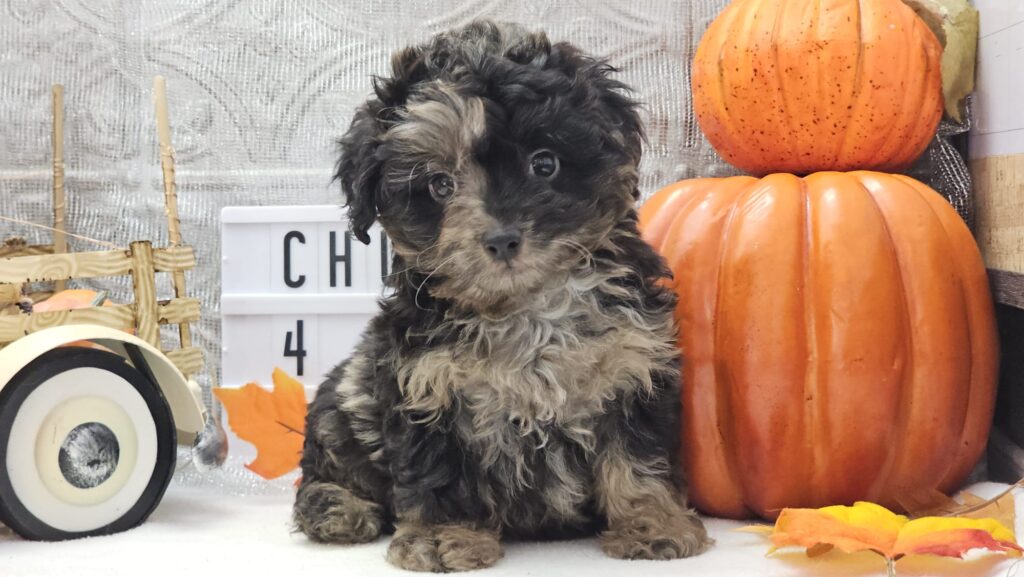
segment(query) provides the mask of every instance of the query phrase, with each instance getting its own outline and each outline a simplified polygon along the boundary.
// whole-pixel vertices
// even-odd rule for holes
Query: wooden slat
[[[155,347],[160,347],[159,337],[157,308],[155,290],[155,276],[153,264],[153,250],[151,244],[147,241],[137,241],[130,244],[131,264],[131,269],[135,302],[135,325],[138,336]]]
[[[187,376],[195,375],[202,370],[203,362],[203,357],[201,349],[194,347],[165,351],[166,356],[176,365],[181,372]]]
[[[185,272],[180,270],[172,273],[172,280],[176,297],[182,298],[186,296],[185,281]],[[192,342],[190,326],[186,321],[179,324],[179,343],[182,348],[187,348],[192,346]],[[197,320],[199,315],[198,302],[196,308],[196,319],[190,320]]]
[[[125,304],[69,310],[40,312],[26,314],[0,315],[0,343],[10,342],[27,334],[52,327],[67,324],[93,324],[118,329],[127,329],[133,326],[136,308],[134,304]],[[158,324],[177,324],[198,321],[200,317],[200,305],[197,299],[176,299],[159,303],[157,307]],[[4,292],[15,285],[0,285],[0,303],[4,303]]]
[[[172,247],[181,245],[180,221],[177,206],[177,198],[174,163],[174,153],[171,143],[170,125],[168,117],[168,112],[166,90],[166,79],[162,76],[157,76],[154,80],[154,100],[156,117],[165,195],[165,213],[167,218],[169,243]],[[182,298],[186,296],[185,277],[183,271],[176,271],[171,274],[176,297]],[[191,335],[188,323],[184,323],[179,326],[180,344],[182,348],[191,347]]]
[[[93,324],[122,330],[132,327],[134,320],[134,305],[128,304],[102,307],[93,307],[80,309],[40,312],[29,314],[23,314],[0,316],[0,342],[10,342],[28,334],[48,328],[69,324]]]
[[[1024,309],[1024,274],[1000,270],[989,269],[989,278],[994,300],[998,303],[1015,307],[1020,309]]]
[[[187,246],[172,246],[172,247],[153,249],[154,260],[153,264],[154,268],[157,272],[175,272],[188,270],[195,267],[196,263],[193,247]]]
[[[51,254],[55,251],[53,245],[0,245],[0,258],[19,256],[23,256]]]
[[[61,254],[43,254],[28,256],[19,256],[0,259],[0,283],[19,283],[64,280],[74,278],[78,279],[125,275],[131,271],[131,258],[128,251],[113,250],[109,251],[84,252]],[[186,270],[195,267],[194,252],[191,247],[182,246],[152,250],[151,269],[157,272],[168,272]]]
[[[19,285],[0,285],[0,306],[17,303],[21,299],[22,295]]]
[[[52,131],[53,195],[54,229],[54,241],[53,245],[55,254],[66,253],[67,247],[65,229],[65,211],[66,213],[64,182],[65,173],[64,158],[64,86],[56,83],[53,87],[53,127]],[[55,290],[59,292],[66,289],[66,281],[58,279],[55,283]]]
[[[12,257],[0,260],[0,283],[19,283],[49,281],[74,278],[88,278],[124,275],[130,272],[130,258],[127,251],[112,250],[110,251],[85,252]]]
[[[198,321],[201,315],[200,303],[197,299],[187,298],[181,298],[159,303],[158,308],[158,322],[161,324],[179,324]]]
[[[975,221],[976,237],[988,268],[1024,274],[1024,154],[977,158],[969,162],[974,183],[976,223]]]

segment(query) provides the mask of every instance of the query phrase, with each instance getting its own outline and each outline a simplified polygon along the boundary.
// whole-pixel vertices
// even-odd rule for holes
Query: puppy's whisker
[[[416,261],[416,267],[422,267],[422,263],[421,260],[425,254],[432,250],[440,245],[441,242],[440,239],[438,241],[422,250],[417,254]]]
[[[423,258],[424,254],[432,250],[440,245],[440,240],[422,250],[416,255],[415,264],[411,264],[403,269],[391,272],[384,278],[389,278],[396,277],[414,269],[422,268],[422,264],[421,259]]]
[[[593,253],[579,242],[569,239],[552,239],[551,243],[558,245],[565,246],[579,253],[584,260],[589,264],[592,264],[594,259]]]
[[[423,161],[418,162],[411,167],[409,173],[407,177],[407,190],[408,194],[406,206],[406,209],[408,209],[410,205],[412,196],[412,184],[415,179],[416,171],[420,165],[424,163]]]
[[[414,303],[417,308],[426,312],[427,309],[423,308],[418,301],[420,293],[422,289],[432,276],[447,264],[455,259],[459,254],[454,254],[443,260],[427,275],[417,288],[414,298]]]

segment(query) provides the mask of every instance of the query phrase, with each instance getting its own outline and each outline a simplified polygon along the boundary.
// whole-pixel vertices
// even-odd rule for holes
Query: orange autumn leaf
[[[981,519],[954,517],[927,517],[911,520],[873,503],[859,502],[852,507],[836,506],[819,509],[784,509],[770,531],[761,530],[771,539],[773,546],[770,553],[782,547],[797,546],[807,548],[808,552],[818,554],[833,547],[845,552],[873,551],[888,560],[891,569],[892,562],[908,555],[933,555],[962,558],[969,550],[983,549],[1020,557],[1022,549],[1017,545],[1013,532],[995,519]]]
[[[273,479],[288,473],[298,467],[303,445],[307,404],[303,385],[279,368],[273,371],[274,389],[271,393],[255,383],[249,383],[240,388],[216,388],[213,392],[223,405],[228,418],[228,424],[238,437],[253,444],[257,450],[257,459],[245,466],[255,473],[267,479]]]

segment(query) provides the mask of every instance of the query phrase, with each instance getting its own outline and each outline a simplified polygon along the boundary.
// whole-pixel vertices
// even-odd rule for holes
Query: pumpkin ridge
[[[900,107],[898,139],[894,142],[890,139],[886,139],[885,146],[895,149],[897,153],[902,150],[902,155],[898,155],[881,148],[877,150],[871,161],[886,171],[895,171],[900,167],[912,164],[915,158],[912,154],[913,150],[925,150],[935,131],[927,128],[936,126],[938,119],[934,115],[922,114],[922,111],[928,111],[927,107],[920,108],[912,106],[914,102],[920,103],[929,101],[929,93],[935,99],[929,80],[938,62],[933,63],[931,57],[934,35],[914,12],[905,5],[898,6],[908,27],[907,35],[911,36],[919,50],[905,51],[916,60],[907,70],[923,69],[922,74],[912,76],[919,81],[916,94],[909,90],[904,91]],[[889,152],[890,162],[875,161],[880,155],[884,161],[885,156],[882,152]],[[913,146],[905,146],[904,141],[910,137]],[[942,114],[939,109],[938,116]]]
[[[716,112],[709,115],[715,120],[708,120],[719,126],[714,127],[709,126],[708,132],[723,132],[736,141],[736,133],[727,104],[724,74],[724,54],[727,46],[727,42],[719,42],[717,53],[712,61],[711,56],[707,54],[709,44],[700,43],[696,51],[691,66],[691,104],[694,109],[695,115],[700,107],[697,100],[706,100]],[[722,34],[720,30],[726,29],[735,20],[738,10],[734,4],[728,4],[720,16],[709,24],[704,33],[705,38],[714,38]],[[717,102],[704,96],[703,80],[707,76],[696,73],[698,69],[706,67],[713,68],[715,72],[714,78],[715,88],[718,94]],[[743,146],[745,154],[750,152]]]
[[[785,13],[785,6],[779,2],[779,7],[772,26],[770,41],[772,48],[772,65],[774,69],[779,101],[779,113],[786,125],[792,126],[793,122],[790,105],[787,99],[787,91],[785,85],[785,75],[783,70],[782,61],[779,55],[779,44],[778,40],[781,21]],[[783,147],[787,154],[795,154],[799,157],[798,145],[800,138],[787,131],[780,134],[784,138]]]
[[[930,72],[930,64],[927,52],[926,42],[920,33],[920,29],[916,24],[912,22],[911,33],[914,38],[916,44],[920,45],[921,49],[917,55],[919,67],[923,61],[923,71],[921,84],[918,88],[918,92],[913,99],[908,98],[904,98],[902,104],[901,109],[904,115],[909,114],[910,118],[905,125],[907,133],[912,135],[918,133],[922,116],[919,111],[915,111],[907,102],[921,102],[926,100],[927,94],[926,92],[928,83],[927,78]],[[898,161],[910,161],[913,159],[905,158],[897,158]],[[894,166],[898,164],[894,162],[890,164]],[[913,18],[919,18],[914,13]]]
[[[875,148],[867,158],[866,164],[879,167],[885,171],[894,170],[899,164],[913,160],[898,155],[907,128],[911,128],[915,123],[908,115],[908,103],[912,95],[909,90],[904,89],[900,91],[899,105],[896,109],[896,114],[892,122],[886,123],[883,128],[884,136],[879,146]],[[912,69],[910,60],[920,55],[924,56],[926,71],[928,56],[912,50],[904,50],[902,63],[896,76],[905,80],[909,77],[907,71]],[[907,26],[907,16],[919,18],[909,9],[894,11],[902,17],[901,25]],[[916,29],[911,21],[906,35],[913,35]],[[914,110],[909,110],[909,116],[920,116]],[[921,102],[922,98],[918,98],[916,102]],[[895,152],[891,151],[893,147],[897,148]],[[884,160],[890,158],[889,163]],[[922,84],[927,85],[926,81]]]
[[[897,250],[890,222],[872,190],[863,183],[862,177],[869,173],[858,171],[851,174],[863,192],[871,199],[871,203],[885,233],[895,263],[901,314],[899,319],[901,332],[904,336],[905,350],[904,366],[897,384],[896,417],[893,427],[892,448],[886,462],[871,489],[867,499],[876,500],[875,495],[892,492],[888,489],[892,484],[893,474],[900,471],[904,455],[902,450],[904,433],[909,423],[911,398],[908,403],[906,397],[908,390],[912,392],[912,387],[908,386],[908,380],[912,382],[915,368],[914,363],[914,338],[910,320],[910,305],[908,301],[904,264]],[[897,492],[903,488],[896,487]]]
[[[814,230],[814,222],[811,212],[811,194],[807,181],[803,178],[797,179],[802,201],[803,241],[801,246],[803,275],[800,295],[803,303],[804,347],[807,364],[804,376],[804,385],[803,396],[800,400],[801,416],[808,459],[804,463],[806,469],[802,476],[812,479],[810,501],[817,503],[823,501],[819,476],[824,461],[817,433],[819,424],[822,420],[817,411],[819,395],[821,395],[819,357],[820,350],[815,319],[815,311],[817,306],[815,286],[812,280],[812,247],[815,243]],[[815,400],[808,403],[808,396]]]
[[[914,21],[913,32],[921,48],[919,55],[920,60],[923,61],[923,67],[924,71],[916,102],[923,102],[927,100],[928,94],[928,83],[927,78],[932,72],[932,64],[928,55],[928,40],[922,32],[922,23]],[[910,134],[919,134],[922,132],[923,122],[931,121],[928,117],[919,113],[920,111],[911,110],[912,117],[908,127]],[[913,158],[905,158],[905,162],[912,162]],[[913,17],[919,20],[915,13]]]
[[[699,340],[704,348],[703,366],[712,373],[711,384],[696,380],[697,372],[694,362],[684,361],[684,383],[683,410],[693,412],[703,409],[700,415],[687,416],[684,422],[684,430],[695,422],[702,423],[705,431],[712,434],[698,434],[694,436],[683,436],[692,443],[684,443],[682,447],[688,463],[709,463],[706,470],[696,466],[690,466],[694,501],[700,501],[698,496],[707,490],[708,499],[703,503],[708,509],[732,516],[749,516],[751,511],[743,501],[744,491],[739,481],[737,461],[729,461],[731,448],[736,443],[725,443],[726,435],[722,428],[721,413],[731,410],[718,395],[719,388],[714,386],[720,374],[715,372],[715,323],[711,322],[696,336],[693,331],[683,332],[682,350]],[[726,198],[721,204],[723,213],[712,220],[713,232],[705,233],[721,242],[727,222],[736,201],[747,187],[758,180],[751,177],[739,176],[716,180],[715,195],[703,190],[702,199],[711,197]],[[720,255],[721,245],[706,262],[714,272],[702,271],[702,277],[715,284],[714,296],[718,294],[717,278],[721,271]],[[677,319],[684,327],[686,312],[694,313],[694,307],[704,307],[706,303],[686,299],[681,296],[677,309]],[[677,238],[676,227],[682,228],[703,203],[692,206],[690,213],[678,213],[673,216],[674,224],[669,238]],[[673,270],[679,271],[688,264],[686,259],[690,254],[680,255],[677,245],[671,245],[669,254],[674,255]],[[714,308],[714,301],[706,305]]]
[[[971,313],[966,305],[967,299],[964,283],[962,268],[956,255],[957,250],[949,231],[945,225],[944,220],[937,212],[930,196],[935,193],[920,189],[903,178],[895,178],[901,184],[917,193],[932,215],[938,227],[942,230],[946,245],[953,254],[956,283],[959,294],[959,302],[965,303],[963,310],[968,331],[966,347],[968,351],[971,365],[969,383],[975,383],[974,378],[978,368],[974,356],[974,326],[970,319]],[[962,404],[964,408],[961,421],[959,425],[957,438],[961,439],[960,445],[956,448],[953,458],[948,460],[946,469],[942,474],[937,476],[938,488],[945,489],[945,485],[950,484],[950,476],[959,471],[962,455],[963,445],[962,441],[967,430],[967,420],[972,413],[970,410],[973,397],[971,387],[964,390],[965,400]]]
[[[726,255],[736,215],[761,180],[755,179],[746,186],[737,196],[729,210],[729,214],[723,223],[716,267],[715,284],[715,304],[712,318],[717,320],[713,324],[713,332],[711,356],[714,363],[715,383],[717,388],[716,395],[716,421],[722,440],[725,464],[733,482],[738,484],[741,493],[740,500],[747,512],[755,511],[746,498],[747,492],[741,481],[742,477],[735,451],[730,449],[735,443],[735,420],[731,418],[733,409],[729,383],[723,371],[723,364],[718,361],[720,350],[719,344],[720,340],[721,323],[717,322],[720,317],[722,294],[721,288],[725,269]]]
[[[862,0],[857,0],[855,4],[857,8],[856,14],[857,18],[858,36],[854,78],[852,85],[853,89],[850,99],[849,113],[845,127],[841,145],[834,164],[838,164],[838,160],[849,154],[847,150],[851,133],[856,132],[855,121],[859,113],[859,104],[862,90],[863,76],[864,44],[864,36],[863,21],[864,13]],[[850,167],[836,167],[840,169]]]
[[[924,74],[919,102],[926,102],[929,91],[929,83],[926,78],[935,73],[934,67],[939,67],[938,72],[941,80],[941,44],[938,58],[933,62],[929,57],[930,49],[934,51],[938,41],[933,32],[918,18],[915,22],[915,29],[922,48],[922,54],[924,62]],[[919,134],[918,139],[930,141],[933,137],[926,137],[922,128],[929,126],[935,126],[940,121],[943,113],[941,109],[931,116],[916,114],[913,134]],[[923,145],[927,147],[926,143],[915,143],[915,147]],[[906,158],[907,163],[912,162],[914,158]],[[936,94],[932,94],[933,99],[937,98]]]
[[[813,75],[817,78],[816,94],[812,95],[816,103],[824,100],[827,96],[829,88],[826,84],[825,75],[821,74],[821,70],[827,67],[823,65],[824,50],[826,43],[821,37],[820,30],[820,26],[822,7],[822,0],[815,0],[815,7],[813,11],[813,19],[812,28],[814,41],[823,48],[818,51],[815,60],[815,66]],[[819,150],[822,146],[822,143],[815,142],[814,147]],[[818,110],[815,110],[815,117],[821,116]],[[821,122],[826,122],[828,118],[821,118]]]
[[[744,143],[739,147],[744,150],[739,155],[744,156],[743,152],[749,153],[752,148],[756,149],[756,144],[751,147],[747,146],[747,140],[733,117],[733,109],[729,104],[728,92],[725,87],[728,68],[725,64],[725,53],[729,45],[728,38],[723,40],[717,65],[718,71],[717,77],[720,85],[722,107],[725,113],[721,117],[726,121],[721,128],[728,132],[734,143],[732,149],[722,156],[734,156],[736,152],[736,143]],[[745,14],[738,3],[737,8],[733,12],[733,18],[738,19]],[[744,24],[744,30],[748,33],[755,27],[750,24]],[[722,30],[728,30],[732,27],[723,26]],[[755,18],[750,18],[755,24],[759,21]],[[734,20],[728,20],[724,23],[732,24]]]
[[[673,210],[675,214],[686,214],[690,212],[693,204],[702,197],[691,192],[698,187],[693,184],[710,182],[718,179],[698,179],[682,181],[673,189],[665,192],[663,201],[657,193],[645,202],[638,213],[638,226],[641,230],[643,239],[654,247],[660,255],[665,255],[669,239],[673,238],[672,232],[680,219],[678,217],[667,219],[658,217],[656,213],[651,212],[651,208],[656,201],[661,203],[656,207],[658,212]],[[670,284],[674,286],[677,281],[674,274]],[[667,262],[668,266],[672,268],[673,262]]]
[[[933,201],[938,199],[938,194],[933,191],[927,193],[908,185],[906,180],[889,177],[899,188],[892,186],[891,194],[895,197],[904,198],[918,206],[927,206],[928,210],[917,208],[921,215],[921,228],[931,232],[934,236],[929,244],[943,261],[949,261],[955,248],[949,241],[948,233],[936,211]],[[956,424],[961,415],[966,415],[967,405],[963,400],[969,393],[970,376],[973,370],[973,358],[969,355],[963,355],[963,362],[969,363],[965,368],[960,362],[954,367],[946,367],[959,371],[945,374],[957,379],[958,387],[941,386],[943,394],[935,398],[949,400],[934,407],[935,418],[944,424]],[[963,288],[959,267],[945,264],[942,270],[949,270],[951,278],[937,278],[936,282],[949,283],[947,288],[940,293],[946,301],[941,314],[943,319],[952,326],[962,325],[956,329],[959,335],[961,331],[969,338],[968,304],[962,298]],[[960,424],[960,428],[944,426],[936,430],[936,436],[943,437],[942,446],[948,449],[940,458],[932,454],[930,470],[936,471],[927,488],[938,488],[939,483],[958,467],[956,446],[962,442],[966,418]],[[955,341],[939,343],[949,349],[933,349],[947,351],[942,357],[933,355],[931,360],[936,364],[929,364],[925,373],[934,372],[934,368],[945,364],[948,357],[963,353],[962,338]],[[927,291],[918,291],[922,298],[921,302],[926,302]],[[929,394],[924,402],[930,404],[932,398]],[[920,354],[930,349],[926,348],[915,351]],[[924,338],[930,340],[927,332]],[[959,288],[960,294],[954,293]],[[921,389],[927,387],[922,383]]]

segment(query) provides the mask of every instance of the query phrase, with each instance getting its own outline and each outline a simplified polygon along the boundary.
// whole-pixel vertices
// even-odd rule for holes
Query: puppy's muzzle
[[[482,240],[485,249],[492,259],[508,263],[519,254],[522,243],[522,234],[518,229],[513,227],[503,226],[492,230],[485,234]]]

